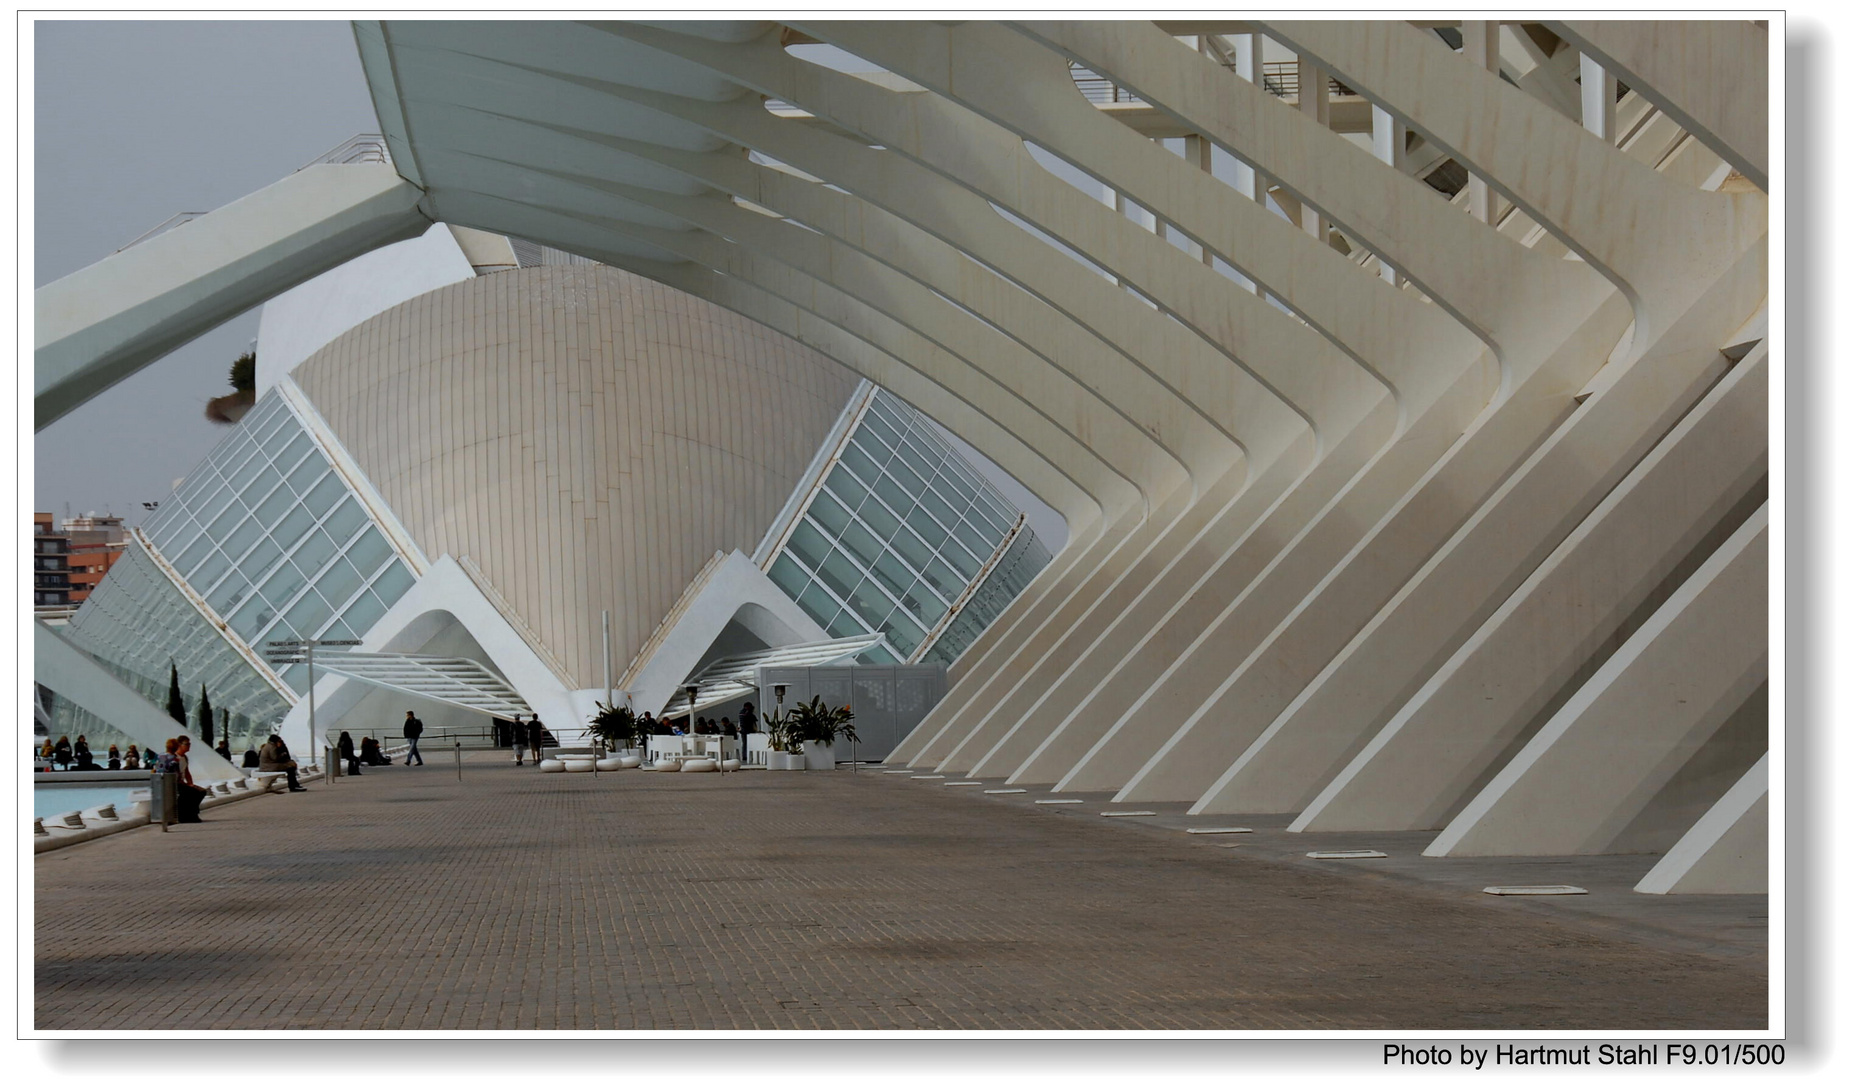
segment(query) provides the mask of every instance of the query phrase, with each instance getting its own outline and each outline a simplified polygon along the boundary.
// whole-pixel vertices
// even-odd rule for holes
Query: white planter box
[[[803,756],[806,768],[815,770],[832,771],[836,767],[834,747],[821,742],[805,742]]]
[[[793,754],[784,751],[768,750],[766,758],[766,768],[770,771],[783,771],[796,768],[802,770],[805,766],[803,755]]]

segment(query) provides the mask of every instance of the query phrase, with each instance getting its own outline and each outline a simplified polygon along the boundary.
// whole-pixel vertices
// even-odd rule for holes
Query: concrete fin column
[[[1425,853],[1435,855],[1583,854],[1617,850],[1619,838],[1685,763],[1755,694],[1762,694],[1767,668],[1765,511],[1762,507],[1602,666],[1446,827]],[[1766,744],[1760,723],[1754,754],[1762,754]],[[1731,773],[1736,776],[1748,763],[1741,758]]]
[[[110,386],[231,317],[368,251],[419,235],[433,223],[419,211],[422,190],[384,164],[312,165],[270,186],[35,290],[34,427],[38,431]]]
[[[1635,891],[1653,894],[1752,894],[1769,892],[1769,781],[1768,756],[1763,758],[1635,885]]]
[[[1592,711],[1589,724],[1616,724],[1609,737],[1627,738],[1640,729],[1652,752],[1655,741],[1698,724],[1703,735],[1724,721],[1762,680],[1766,640],[1764,632],[1764,509],[1760,509],[1705,561],[1553,715],[1553,736],[1526,749],[1539,755],[1585,711]],[[1528,732],[1534,717],[1524,712],[1525,699],[1494,703],[1508,706],[1488,716],[1479,697],[1500,692],[1499,670],[1487,672],[1448,666],[1340,774],[1290,828],[1295,831],[1434,828],[1444,826],[1491,779]],[[1474,649],[1474,643],[1459,656],[1487,665],[1490,651]],[[1617,764],[1625,769],[1633,751],[1617,749]],[[1589,745],[1581,728],[1569,748]],[[1726,710],[1710,718],[1700,715],[1717,707]],[[1711,624],[1702,614],[1721,616]],[[1519,783],[1518,773],[1503,783]]]
[[[1498,709],[1531,713],[1598,650],[1656,587],[1763,482],[1766,469],[1766,377],[1763,346],[1729,373],[1510,597],[1502,586],[1513,571],[1509,561],[1485,554],[1477,563],[1464,562],[1465,549],[1448,549],[1432,559],[1262,733],[1194,807],[1200,813],[1300,812],[1446,662],[1464,688],[1461,707],[1485,719]],[[1499,534],[1490,533],[1483,546],[1506,550]],[[1476,660],[1450,656],[1463,648],[1480,649]]]
[[[1682,125],[1761,189],[1768,190],[1768,64],[1769,32],[1764,28],[1742,19],[1642,21],[1586,20],[1549,21],[1545,24],[1584,53],[1593,56]],[[1734,71],[1732,78],[1721,77],[1724,70]]]
[[[1493,138],[1463,117],[1464,103],[1449,95],[1423,94],[1411,71],[1429,66],[1441,85],[1468,92],[1493,80],[1465,64],[1432,64],[1435,50],[1407,27],[1391,25],[1292,24],[1287,35],[1296,48],[1314,40],[1321,58],[1339,57],[1336,69],[1365,93],[1393,86],[1384,104],[1413,123],[1440,123],[1474,149],[1469,164],[1490,169],[1490,182],[1502,182],[1507,172],[1526,183],[1507,183],[1502,192],[1557,227],[1569,242],[1608,258],[1607,274],[1630,285],[1638,321],[1630,357],[1654,358],[1628,367],[1607,391],[1594,397],[1508,480],[1490,505],[1500,505],[1500,527],[1485,531],[1472,522],[1450,542],[1462,551],[1486,551],[1498,537],[1509,542],[1492,556],[1514,582],[1525,576],[1697,398],[1724,364],[1717,345],[1755,307],[1764,290],[1763,239],[1749,230],[1762,226],[1762,207],[1734,202],[1700,202],[1610,148],[1590,145],[1583,133],[1530,97],[1489,87],[1502,106],[1541,121],[1535,140],[1514,142]],[[1188,720],[1116,796],[1124,800],[1199,798],[1418,567],[1390,562],[1390,550],[1381,550],[1369,573],[1351,573],[1340,587],[1327,585],[1224,683],[1209,687]],[[1719,226],[1687,245],[1694,264],[1669,268],[1647,258],[1655,246],[1645,238],[1610,235],[1596,217],[1592,191],[1541,187],[1526,164],[1543,152],[1587,156],[1597,190],[1609,192],[1608,208],[1638,198],[1645,212],[1666,213],[1671,199]],[[1378,53],[1380,45],[1399,53],[1402,65],[1387,65]]]

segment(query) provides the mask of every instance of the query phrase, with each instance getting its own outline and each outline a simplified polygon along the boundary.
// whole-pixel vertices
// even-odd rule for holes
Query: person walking
[[[418,743],[424,728],[422,721],[414,715],[413,710],[407,710],[403,731],[403,735],[407,742],[409,748],[404,764],[408,766],[417,765],[422,766],[423,762]]]
[[[541,760],[544,728],[537,714],[533,714],[526,727],[533,760],[538,766]]]
[[[527,729],[518,718],[511,721],[512,731],[512,745],[514,752],[514,762],[517,767],[523,766],[527,743]]]

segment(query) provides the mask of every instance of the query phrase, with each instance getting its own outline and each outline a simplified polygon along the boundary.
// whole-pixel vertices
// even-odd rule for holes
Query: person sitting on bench
[[[258,752],[258,766],[260,772],[283,772],[286,776],[289,790],[295,792],[305,791],[298,781],[298,765],[291,759],[280,735],[272,734]]]

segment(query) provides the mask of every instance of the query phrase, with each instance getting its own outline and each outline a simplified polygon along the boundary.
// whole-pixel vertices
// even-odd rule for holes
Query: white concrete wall
[[[366,320],[398,304],[429,291],[477,276],[447,226],[434,225],[418,238],[397,243],[360,256],[269,300],[263,307],[257,341],[257,393],[260,397],[288,372],[331,341]]]

